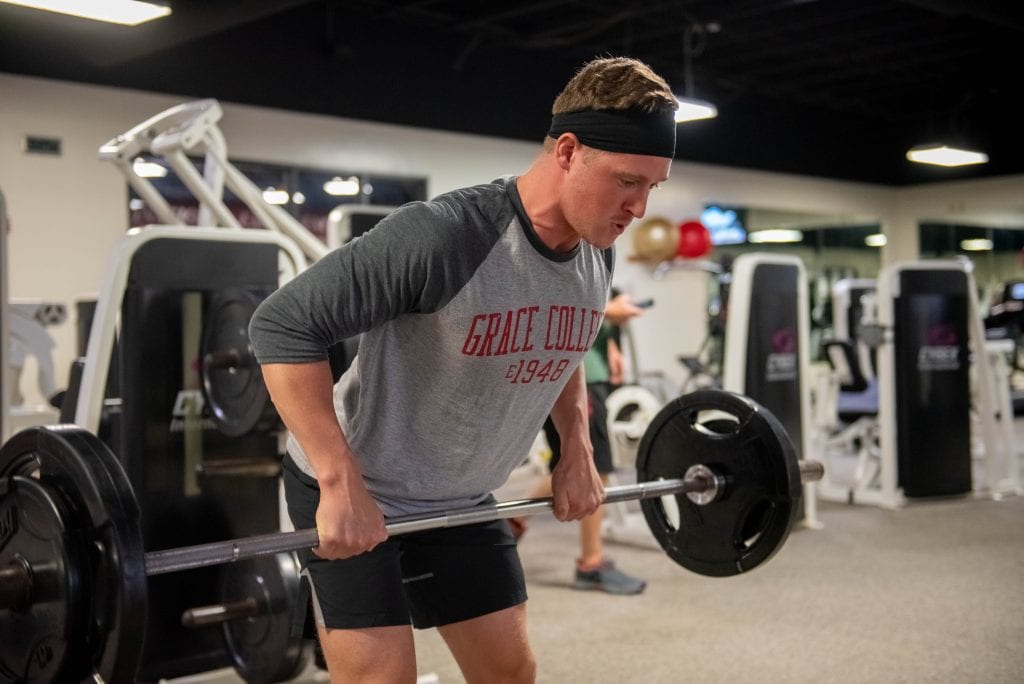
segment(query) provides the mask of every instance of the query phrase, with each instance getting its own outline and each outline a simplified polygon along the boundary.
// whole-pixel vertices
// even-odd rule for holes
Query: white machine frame
[[[99,294],[89,336],[74,423],[96,434],[99,430],[104,396],[113,346],[120,323],[120,313],[133,255],[145,244],[153,240],[169,238],[179,240],[229,242],[277,245],[286,258],[281,259],[280,283],[287,282],[299,272],[298,264],[305,265],[305,259],[295,243],[277,232],[231,228],[220,228],[177,226],[148,226],[129,230],[110,252],[105,278]]]
[[[170,225],[179,224],[171,207],[150,181],[135,172],[133,162],[138,155],[147,153],[164,158],[200,204],[198,224],[206,226],[242,227],[223,200],[224,185],[243,201],[266,229],[285,235],[296,243],[311,262],[319,259],[329,251],[327,246],[282,208],[263,201],[261,190],[228,160],[224,137],[217,124],[223,114],[220,105],[215,99],[204,99],[175,106],[149,119],[104,144],[99,151],[100,158],[114,163],[125,176],[132,187],[153,210],[161,222]],[[189,153],[204,156],[204,173],[200,175],[188,158]]]

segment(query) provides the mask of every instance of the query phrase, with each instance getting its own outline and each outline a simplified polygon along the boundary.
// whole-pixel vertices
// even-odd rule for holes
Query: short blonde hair
[[[675,97],[666,81],[641,60],[624,57],[598,58],[585,64],[568,83],[552,104],[552,115],[587,110],[639,110],[651,114],[667,110],[674,112],[678,105]]]

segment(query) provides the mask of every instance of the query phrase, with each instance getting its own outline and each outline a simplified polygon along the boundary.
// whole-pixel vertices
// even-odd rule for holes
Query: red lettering
[[[504,324],[501,338],[495,355],[503,355],[508,354],[512,323],[512,311],[510,310],[504,315]]]
[[[597,334],[600,329],[600,325],[603,318],[603,312],[598,310],[591,310],[589,335],[588,336],[587,349],[591,348],[595,340]]]
[[[491,349],[495,335],[500,331],[502,315],[499,313],[493,313],[488,316],[487,330],[481,344],[477,356],[489,356],[493,355]]]
[[[584,331],[586,328],[587,323],[586,318],[586,308],[581,307],[580,310],[579,327],[576,339],[575,351],[586,351],[587,347],[581,345],[584,341]]]
[[[544,350],[550,350],[554,348],[554,346],[551,342],[552,324],[552,316],[558,312],[559,308],[556,304],[549,307],[547,327],[545,335],[545,339]],[[556,344],[557,342],[557,334],[556,336]]]
[[[524,335],[524,342],[522,347],[522,351],[530,351],[534,348],[531,342],[533,327],[533,314],[539,311],[539,306],[531,306],[523,310],[528,312],[526,331]]]
[[[549,381],[553,382],[558,380],[562,375],[567,367],[569,363],[569,359],[561,359],[556,366],[554,371],[549,378]]]
[[[561,306],[560,310],[558,334],[558,341],[555,348],[560,351],[569,349],[570,344],[572,317],[576,307]]]
[[[480,342],[481,337],[475,331],[477,323],[488,317],[484,314],[478,314],[473,317],[468,335],[461,352],[466,355],[474,355]]]

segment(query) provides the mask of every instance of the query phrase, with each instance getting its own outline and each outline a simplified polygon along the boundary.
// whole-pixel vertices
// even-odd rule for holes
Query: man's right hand
[[[325,559],[341,559],[357,555],[370,550],[388,538],[384,516],[361,482],[348,486],[337,484],[321,488],[320,499],[316,514],[316,522],[319,544],[312,551]]]

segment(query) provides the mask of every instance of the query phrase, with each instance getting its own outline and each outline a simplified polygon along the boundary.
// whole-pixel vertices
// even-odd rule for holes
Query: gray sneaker
[[[611,560],[605,560],[597,569],[589,571],[583,571],[577,568],[573,588],[581,590],[596,590],[618,595],[630,595],[642,593],[646,586],[646,581],[629,575],[619,570]]]

